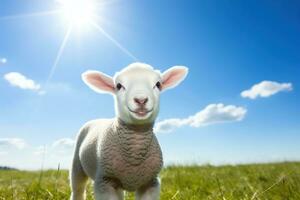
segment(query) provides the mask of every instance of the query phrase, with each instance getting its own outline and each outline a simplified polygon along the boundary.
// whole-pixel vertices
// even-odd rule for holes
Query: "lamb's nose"
[[[148,98],[134,98],[134,102],[139,105],[144,105],[148,102]]]

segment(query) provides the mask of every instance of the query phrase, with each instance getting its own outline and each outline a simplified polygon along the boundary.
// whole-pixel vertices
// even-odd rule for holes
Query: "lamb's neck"
[[[124,159],[133,165],[138,165],[147,158],[149,150],[150,147],[154,136],[153,131],[153,124],[133,125],[127,124],[121,120],[119,118],[115,123],[115,131],[116,135],[119,145],[121,153]]]
[[[115,127],[119,129],[120,130],[125,131],[123,132],[127,134],[134,133],[132,134],[137,134],[137,133],[141,135],[148,134],[153,134],[153,127],[154,123],[138,124],[128,124],[124,122],[124,121],[119,118],[118,117],[115,121]]]

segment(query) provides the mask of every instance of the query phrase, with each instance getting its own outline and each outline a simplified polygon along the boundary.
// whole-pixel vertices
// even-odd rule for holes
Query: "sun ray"
[[[102,34],[112,42],[122,51],[130,57],[135,61],[138,61],[138,59],[129,51],[124,47],[116,40],[110,35],[102,28],[97,24],[95,22],[91,21],[90,23]]]
[[[68,41],[73,28],[76,28],[73,26],[84,25],[81,23],[89,24],[93,26],[94,28],[108,39],[124,53],[128,56],[135,61],[138,61],[137,57],[136,57],[128,50],[113,37],[108,33],[100,26],[96,23],[95,19],[100,17],[95,15],[93,7],[91,3],[92,1],[88,4],[82,4],[86,1],[78,1],[76,5],[72,0],[62,0],[58,2],[62,5],[61,9],[52,10],[23,14],[6,16],[0,17],[0,20],[18,19],[21,18],[32,17],[45,16],[57,14],[63,14],[63,17],[68,18],[69,26],[65,34],[54,61],[44,85],[44,89],[46,89],[56,70],[63,53],[66,45]],[[110,1],[106,0],[106,1],[95,3],[96,7],[101,6],[112,3],[114,3],[119,0]]]
[[[45,84],[45,88],[46,88],[49,82],[54,74],[59,62],[66,45],[66,44],[68,40],[72,30],[72,26],[70,26],[67,31],[65,35],[62,43],[58,51],[58,53],[54,61],[53,66],[52,66],[49,74]]]
[[[30,17],[45,16],[57,14],[61,12],[61,10],[51,10],[47,11],[38,12],[23,14],[13,15],[0,17],[0,20],[5,20],[16,19]]]

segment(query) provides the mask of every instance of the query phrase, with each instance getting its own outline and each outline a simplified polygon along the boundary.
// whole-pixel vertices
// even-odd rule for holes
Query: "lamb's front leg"
[[[150,183],[143,187],[138,190],[135,195],[136,196],[136,200],[159,200],[160,194],[160,182],[158,178],[154,178]]]
[[[112,180],[104,179],[100,178],[102,179],[97,179],[94,184],[94,188],[95,200],[123,200],[124,198],[124,193],[122,189],[123,188],[118,187],[117,183]]]

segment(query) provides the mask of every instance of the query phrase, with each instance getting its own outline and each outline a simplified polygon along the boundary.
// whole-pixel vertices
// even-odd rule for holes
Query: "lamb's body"
[[[184,67],[173,67],[162,74],[148,65],[140,63],[134,63],[116,74],[114,78],[97,71],[89,71],[83,74],[83,80],[89,87],[98,92],[107,92],[113,94],[115,98],[116,117],[113,119],[102,119],[91,121],[82,127],[78,135],[73,160],[72,168],[70,172],[70,178],[72,193],[71,200],[85,200],[85,188],[88,177],[94,180],[94,192],[96,200],[123,200],[123,190],[136,191],[136,200],[159,200],[160,184],[157,177],[163,165],[162,153],[156,137],[153,132],[153,125],[159,110],[159,100],[160,92],[166,89],[174,87],[184,78],[188,70]]]
[[[102,178],[103,180],[111,182],[114,186],[130,191],[134,191],[148,184],[151,184],[156,178],[162,166],[162,153],[155,135],[152,133],[152,124],[140,126],[128,126],[120,120],[112,119],[100,119],[89,122],[82,128],[77,145],[79,152],[79,162],[83,169],[84,173],[94,180],[97,178]]]

